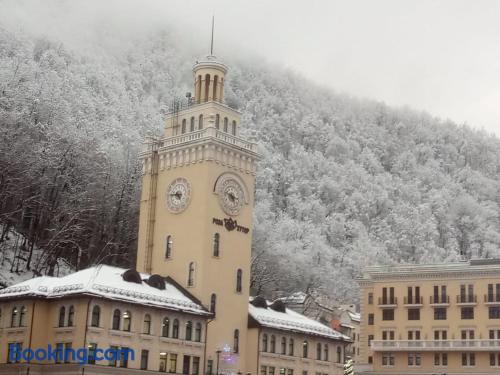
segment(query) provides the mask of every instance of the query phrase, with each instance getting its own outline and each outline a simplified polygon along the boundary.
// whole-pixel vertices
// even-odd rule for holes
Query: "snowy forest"
[[[226,103],[243,112],[242,136],[259,144],[261,156],[257,178],[253,239],[252,288],[258,294],[301,291],[325,295],[342,302],[356,300],[356,277],[365,265],[453,261],[475,257],[488,258],[500,256],[500,141],[490,134],[406,108],[392,108],[379,102],[342,95],[311,83],[292,71],[236,56],[219,56],[230,68],[226,85]],[[175,97],[191,90],[191,67],[200,52],[173,37],[168,28],[139,36],[113,49],[113,36],[106,36],[106,48],[80,49],[50,37],[0,27],[0,259],[2,272],[16,272],[28,275],[55,274],[60,260],[77,270],[100,262],[127,267],[135,265],[140,177],[137,153],[146,134],[158,134],[163,127],[163,117]],[[12,233],[20,233],[21,242],[8,240]]]

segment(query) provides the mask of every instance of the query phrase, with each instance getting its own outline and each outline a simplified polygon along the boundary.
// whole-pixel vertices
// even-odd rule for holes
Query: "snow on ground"
[[[0,288],[16,284],[32,278],[35,276],[32,271],[26,269],[26,262],[25,260],[29,254],[28,250],[17,251],[17,255],[20,256],[18,263],[14,263],[14,268],[11,263],[15,262],[15,257],[16,249],[19,249],[24,240],[24,236],[13,230],[10,230],[4,241],[0,243]],[[58,260],[59,267],[56,267],[56,272],[55,276],[63,276],[73,272],[70,266],[63,259]],[[40,257],[43,256],[43,251],[35,246],[33,253],[31,264],[32,268],[36,265]],[[0,224],[0,234],[3,230],[3,226]]]

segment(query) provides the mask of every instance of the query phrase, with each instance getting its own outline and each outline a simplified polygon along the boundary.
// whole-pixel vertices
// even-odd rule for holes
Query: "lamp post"
[[[219,359],[221,351],[219,348],[216,352],[217,354],[216,370],[216,375],[219,375]]]

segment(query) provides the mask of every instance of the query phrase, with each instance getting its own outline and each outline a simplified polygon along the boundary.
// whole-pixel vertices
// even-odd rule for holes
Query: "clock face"
[[[176,213],[180,213],[186,209],[190,202],[191,194],[191,186],[189,182],[184,178],[178,178],[171,182],[167,189],[167,206],[170,212]]]
[[[234,179],[226,179],[221,185],[219,189],[219,202],[221,206],[225,213],[229,215],[234,216],[238,215],[240,211],[244,201],[244,194],[243,189],[239,183],[239,182]]]

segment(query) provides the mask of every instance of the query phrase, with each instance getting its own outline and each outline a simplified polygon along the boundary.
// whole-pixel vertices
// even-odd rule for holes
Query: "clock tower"
[[[196,297],[214,313],[214,319],[207,324],[205,372],[233,373],[246,372],[245,358],[249,291],[252,225],[256,163],[258,157],[256,145],[239,137],[240,113],[224,104],[224,89],[227,67],[211,55],[196,62],[193,68],[194,78],[194,97],[188,94],[186,102],[175,101],[171,112],[167,115],[164,134],[161,138],[147,139],[141,156],[143,172],[138,245],[137,268],[140,272],[170,276]]]

